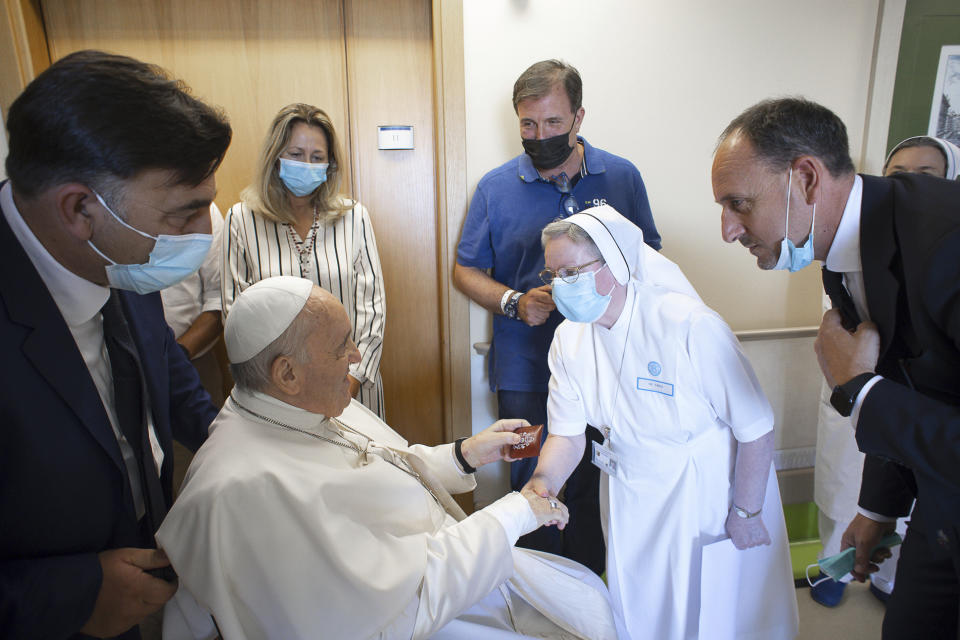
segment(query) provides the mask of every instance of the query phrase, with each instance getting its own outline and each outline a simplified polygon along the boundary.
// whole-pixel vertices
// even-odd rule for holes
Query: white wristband
[[[507,289],[507,291],[503,295],[501,299],[500,304],[501,312],[505,314],[505,306],[507,302],[510,298],[516,291],[511,289]]]

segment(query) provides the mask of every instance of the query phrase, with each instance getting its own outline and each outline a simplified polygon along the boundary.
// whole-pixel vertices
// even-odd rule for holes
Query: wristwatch
[[[762,512],[762,508],[754,512],[750,512],[734,504],[733,509],[735,513],[739,518],[743,519],[747,519],[752,518],[758,515]]]
[[[462,452],[462,442],[468,438],[460,438],[455,441],[454,453],[457,460],[464,472],[464,473],[471,474],[476,472],[476,468],[471,466],[467,461]]]
[[[503,306],[504,315],[512,319],[518,319],[518,302],[524,293],[520,292],[514,292],[509,299]]]
[[[873,373],[864,373],[856,376],[842,385],[838,385],[834,387],[830,398],[830,402],[840,415],[848,418],[851,414],[858,395],[865,384],[877,374]]]

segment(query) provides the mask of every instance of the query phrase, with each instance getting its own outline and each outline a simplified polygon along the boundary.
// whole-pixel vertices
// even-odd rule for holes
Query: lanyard
[[[621,380],[622,370],[629,341],[629,337],[632,326],[632,318],[637,305],[636,303],[637,291],[633,289],[633,297],[628,296],[627,301],[631,303],[631,307],[625,336],[617,373],[612,405],[608,414],[609,418],[608,425],[612,425],[619,396],[620,389],[622,385]],[[604,437],[604,445],[609,441],[612,430],[612,426],[602,426],[600,429]]]

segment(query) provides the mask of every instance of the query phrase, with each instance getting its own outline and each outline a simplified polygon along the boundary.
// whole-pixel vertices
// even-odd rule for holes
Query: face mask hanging
[[[793,273],[807,266],[812,262],[814,255],[814,247],[813,240],[816,209],[816,202],[813,206],[813,216],[809,235],[805,244],[801,247],[797,248],[789,238],[790,191],[792,184],[792,166],[788,178],[786,210],[785,236],[781,243],[779,259],[773,269],[778,270],[786,269]]]

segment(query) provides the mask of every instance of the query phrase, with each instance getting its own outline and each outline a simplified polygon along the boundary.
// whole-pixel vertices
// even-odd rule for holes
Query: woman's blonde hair
[[[353,202],[339,195],[341,150],[333,125],[329,117],[323,110],[307,104],[295,103],[282,108],[274,119],[265,139],[257,166],[256,179],[240,193],[242,200],[256,213],[277,222],[294,224],[295,218],[288,200],[288,191],[279,176],[278,157],[288,145],[294,125],[301,122],[321,129],[326,137],[328,148],[328,159],[327,180],[312,194],[311,202],[321,214],[321,218],[324,223],[340,217],[353,206]]]

